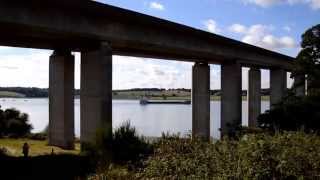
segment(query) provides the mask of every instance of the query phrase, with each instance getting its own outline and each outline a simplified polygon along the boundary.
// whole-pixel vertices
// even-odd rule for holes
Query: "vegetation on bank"
[[[305,88],[304,84],[296,83],[293,88],[288,92],[286,97],[284,97],[280,103],[273,105],[273,108],[259,116],[258,120],[261,127],[272,131],[285,130],[290,130],[295,131],[301,129],[307,132],[314,132],[319,133],[320,127],[320,116],[319,112],[320,106],[320,24],[309,29],[302,35],[301,50],[298,55],[295,62],[294,70],[292,74],[293,77],[302,76],[306,78],[307,82],[307,96],[296,96],[295,91],[301,87]]]
[[[62,177],[64,177],[64,169],[59,166],[68,167],[63,164],[57,164],[57,162],[64,162],[71,165],[69,161],[79,161],[79,164],[73,164],[75,171],[71,170],[67,173],[75,175],[74,177],[89,173],[88,179],[204,179],[313,179],[320,176],[320,138],[317,134],[301,132],[278,132],[274,134],[264,131],[253,131],[260,133],[246,134],[242,135],[235,139],[225,139],[212,142],[207,142],[197,139],[193,139],[189,136],[171,135],[164,135],[156,141],[149,142],[143,137],[139,136],[135,130],[129,123],[125,123],[113,132],[112,139],[100,133],[100,139],[96,145],[91,147],[79,155],[79,144],[76,144],[76,150],[72,151],[65,151],[59,148],[47,146],[47,141],[39,141],[27,139],[0,139],[0,147],[4,147],[7,151],[6,156],[1,158],[1,151],[0,156],[1,162],[11,163],[11,166],[16,166],[14,162],[24,163],[29,169],[41,166],[50,167],[55,167],[47,163],[52,162],[56,164],[59,170],[54,171]],[[12,158],[21,156],[21,148],[24,142],[29,142],[31,157],[27,160]],[[46,167],[43,172],[50,173]],[[52,148],[54,148],[54,155],[51,155]],[[41,172],[37,173],[47,175]],[[31,175],[36,177],[35,173]]]
[[[20,111],[13,108],[2,110],[0,105],[0,138],[4,136],[7,137],[22,137],[27,135],[31,133],[32,126],[29,121],[29,115],[25,113],[21,113]]]
[[[89,179],[101,179],[102,177],[108,179],[313,179],[320,176],[320,139],[318,135],[301,132],[283,132],[272,135],[267,133],[244,135],[239,140],[225,139],[210,143],[188,137],[181,137],[177,135],[163,137],[157,142],[153,144],[154,149],[154,153],[134,166],[130,163],[124,166],[113,164],[107,166],[103,169],[100,167],[98,172],[94,175],[90,175]]]
[[[165,99],[172,100],[190,100],[191,96],[191,89],[168,89],[148,88],[144,88],[140,89],[134,88],[136,89],[120,90],[113,90],[113,99],[139,99],[145,96],[153,100]],[[0,87],[0,98],[6,98],[4,97],[15,98],[20,98],[24,97],[29,98],[48,98],[48,89],[35,88],[13,87]],[[220,90],[210,90],[211,100],[220,100],[221,92]],[[267,100],[270,93],[270,89],[262,89],[261,92],[262,96],[262,100]],[[77,99],[80,95],[80,90],[76,88],[75,92],[75,96]],[[246,99],[247,91],[243,89],[242,95],[244,100]]]
[[[79,142],[75,143],[75,150],[64,150],[58,147],[52,146],[48,146],[48,141],[46,140],[33,140],[29,138],[0,138],[0,148],[5,154],[10,156],[19,157],[23,156],[22,151],[22,147],[25,142],[29,144],[30,147],[29,152],[29,156],[33,156],[48,155],[52,154],[52,149],[54,154],[72,154],[76,155],[80,153],[80,144]]]
[[[18,98],[22,96],[31,98],[38,97],[48,97],[48,89],[43,88],[39,88],[31,87],[30,88],[24,87],[0,87],[0,97],[8,97],[8,96],[6,95],[11,95],[10,97],[15,97],[13,95],[17,94],[16,95],[18,96],[15,96],[16,97]]]
[[[14,92],[6,91],[0,91],[0,98],[4,97],[11,98],[22,98],[27,97],[23,94]]]

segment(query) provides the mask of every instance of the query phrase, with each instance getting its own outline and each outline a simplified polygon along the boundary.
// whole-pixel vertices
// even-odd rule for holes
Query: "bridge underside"
[[[74,126],[73,121],[74,113],[73,90],[74,80],[72,74],[74,70],[73,57],[69,54],[73,51],[81,52],[81,139],[83,143],[93,141],[95,133],[100,127],[111,133],[112,125],[112,55],[125,55],[196,62],[193,68],[192,110],[193,132],[194,136],[199,136],[209,139],[210,131],[210,120],[209,116],[210,108],[210,71],[207,64],[221,64],[222,92],[221,122],[222,134],[228,134],[233,127],[241,124],[241,66],[251,67],[249,77],[249,112],[250,126],[256,126],[256,118],[260,110],[260,95],[259,91],[261,87],[260,68],[267,68],[271,70],[271,104],[279,102],[284,94],[286,82],[286,71],[290,71],[293,66],[293,58],[217,35],[153,17],[96,2],[83,0],[71,0],[67,1],[59,0],[32,0],[28,1],[8,0],[1,0],[0,5],[0,45],[18,47],[49,49],[54,50],[54,54],[50,57],[50,82],[49,86],[50,122],[50,143],[67,148],[72,148]],[[305,93],[300,88],[300,95]]]

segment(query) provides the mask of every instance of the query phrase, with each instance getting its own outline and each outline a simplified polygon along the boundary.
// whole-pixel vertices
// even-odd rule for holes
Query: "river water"
[[[183,134],[191,132],[192,126],[192,118],[191,105],[158,104],[146,105],[140,105],[138,100],[113,100],[113,127],[117,127],[126,121],[130,121],[133,126],[135,126],[139,134],[146,136],[161,136],[162,132],[178,133],[179,132]],[[32,132],[38,132],[43,130],[48,124],[48,99],[44,98],[34,99],[24,98],[20,99],[8,98],[1,98],[0,103],[2,109],[11,108],[15,108],[28,114],[30,121],[34,128]],[[215,138],[219,138],[220,118],[220,101],[211,101],[210,109],[210,118],[211,136]],[[79,99],[75,99],[75,132],[76,136],[80,136],[80,103]],[[242,119],[243,125],[247,125],[248,118],[247,101],[242,101]],[[262,113],[269,108],[269,101],[261,101],[261,106]]]

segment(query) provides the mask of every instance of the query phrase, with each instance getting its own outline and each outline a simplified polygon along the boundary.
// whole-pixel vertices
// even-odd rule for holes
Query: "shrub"
[[[135,162],[137,161],[144,156],[151,153],[152,149],[151,145],[149,145],[144,137],[139,137],[134,127],[131,127],[130,122],[128,121],[123,124],[118,128],[114,131],[112,140],[111,147],[113,150],[113,156],[114,160],[121,163],[122,162],[132,161]]]
[[[140,137],[137,133],[135,128],[130,126],[130,122],[126,122],[123,124],[113,132],[111,139],[108,135],[108,132],[101,130],[97,131],[96,144],[85,144],[83,148],[85,152],[85,154],[92,157],[93,163],[97,163],[98,167],[98,171],[104,171],[107,166],[108,168],[110,163],[115,163],[125,165],[130,165],[130,167],[134,167],[138,166],[139,160],[152,153],[153,151],[152,145],[148,143],[144,137]]]
[[[42,141],[47,139],[47,134],[43,133],[32,133],[27,136],[27,137],[32,140],[38,140]]]
[[[258,118],[259,127],[273,131],[281,130],[285,130],[296,131],[302,129],[307,132],[314,131],[320,131],[320,115],[319,111],[320,107],[320,96],[308,96],[304,97],[288,96],[283,102],[277,105],[270,110],[262,114]]]
[[[17,137],[21,137],[26,135],[29,134],[32,128],[32,126],[33,125],[29,124],[29,118],[27,114],[23,113],[22,114],[19,110],[13,109],[7,109],[4,111],[0,109],[0,137],[2,136]]]
[[[309,179],[319,177],[320,171],[320,138],[313,134],[309,135],[301,132],[290,133],[286,132],[284,133],[277,133],[273,136],[265,134],[251,135],[245,135],[238,141],[226,139],[212,143],[206,143],[199,140],[184,139],[178,138],[168,138],[160,141],[156,147],[155,154],[148,159],[145,163],[145,167],[136,176],[136,178],[149,179],[300,179],[304,178]]]

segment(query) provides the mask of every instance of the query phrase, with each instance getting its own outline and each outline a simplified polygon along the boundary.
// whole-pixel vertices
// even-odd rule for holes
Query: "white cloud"
[[[31,50],[31,52],[26,50],[25,54],[6,53],[0,56],[0,67],[2,67],[0,71],[0,82],[1,86],[24,86],[31,87],[29,86],[43,87],[48,87],[49,63],[49,58],[50,52],[48,51]]]
[[[316,10],[319,9],[320,9],[320,0],[311,0],[311,7]]]
[[[272,5],[277,4],[283,1],[281,0],[243,0],[244,3],[249,4],[255,4],[262,7],[268,7]]]
[[[284,30],[288,32],[292,32],[290,31],[292,30],[290,26],[284,26],[283,29]]]
[[[242,35],[242,42],[262,47],[267,49],[274,50],[286,48],[293,48],[297,47],[297,44],[293,38],[288,36],[277,37],[271,34],[271,33],[274,28],[273,26],[268,26],[260,24],[258,24],[247,27],[243,25],[239,24],[233,24],[228,28],[231,32]]]
[[[205,25],[206,30],[212,33],[220,33],[221,31],[218,27],[217,23],[213,19],[209,19],[203,22],[204,27]]]
[[[133,57],[119,56],[113,56],[114,61],[113,84],[114,89],[127,89],[140,87],[149,88],[191,88],[191,73],[192,63],[184,62],[159,60],[153,59]]]
[[[243,25],[239,24],[235,24],[231,25],[228,29],[229,29],[229,31],[237,33],[246,33],[247,32],[247,28]]]
[[[275,5],[284,4],[292,5],[297,4],[308,4],[311,8],[316,10],[319,9],[320,9],[320,0],[241,0],[246,4],[254,4],[265,8],[268,7]]]
[[[150,2],[149,5],[150,8],[153,9],[160,10],[161,11],[165,10],[164,4],[163,6],[161,3],[157,2]]]

